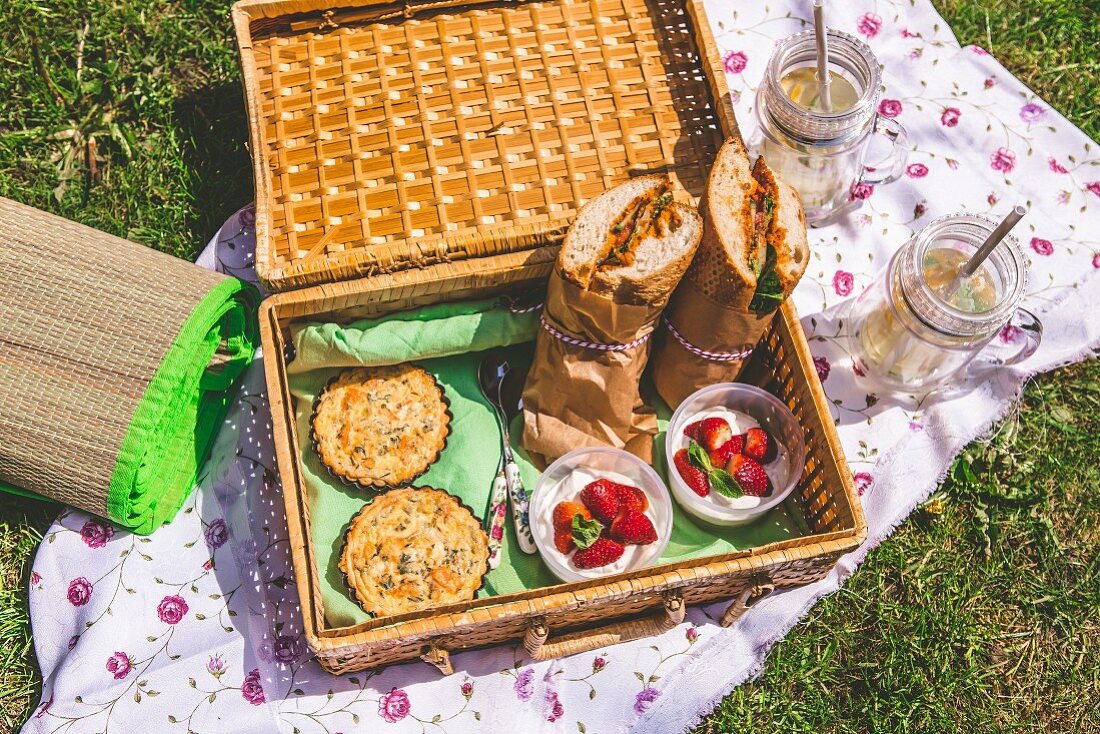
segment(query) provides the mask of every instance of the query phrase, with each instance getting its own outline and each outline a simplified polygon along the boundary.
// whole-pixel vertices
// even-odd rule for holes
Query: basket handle
[[[775,585],[767,574],[757,574],[753,579],[753,583],[736,596],[724,613],[719,624],[724,627],[732,626],[740,617],[759,601],[776,589]]]
[[[536,661],[543,661],[593,650],[599,648],[663,633],[683,622],[686,613],[681,589],[673,589],[663,593],[663,609],[657,614],[637,619],[613,623],[590,630],[568,633],[553,641],[548,641],[549,631],[544,617],[535,618],[529,626],[524,639],[524,646],[530,658]]]

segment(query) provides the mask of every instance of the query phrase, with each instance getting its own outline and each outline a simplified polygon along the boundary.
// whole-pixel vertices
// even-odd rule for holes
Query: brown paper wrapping
[[[652,460],[653,440],[657,432],[656,415],[642,400],[638,385],[650,351],[651,339],[635,347],[620,351],[607,351],[569,344],[542,329],[537,336],[533,361],[523,390],[524,422],[521,444],[540,469],[569,451],[581,447],[608,445],[626,450],[648,462]],[[543,316],[551,326],[570,337],[601,344],[625,344],[653,331],[664,303],[641,305],[616,303],[612,298],[588,291],[566,280],[555,270],[549,280]]]
[[[718,353],[731,353],[754,349],[774,317],[775,312],[761,316],[751,312],[740,311],[717,302],[685,280],[673,295],[665,316],[688,342],[701,350]],[[651,362],[654,385],[663,399],[674,409],[686,398],[697,390],[709,385],[736,380],[747,360],[714,361],[688,351],[663,325],[656,336]]]

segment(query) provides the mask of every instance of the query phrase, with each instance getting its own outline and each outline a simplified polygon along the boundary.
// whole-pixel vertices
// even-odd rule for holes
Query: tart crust
[[[407,485],[425,472],[435,462],[446,445],[451,419],[448,402],[442,388],[433,376],[421,367],[406,363],[392,366],[350,368],[339,373],[328,383],[315,402],[311,423],[311,442],[322,463],[334,477],[369,491]]]
[[[364,610],[378,616],[388,616],[473,599],[482,585],[488,569],[488,537],[471,511],[456,498],[443,490],[424,487],[397,489],[378,496],[360,510],[350,523],[339,563],[350,589]]]

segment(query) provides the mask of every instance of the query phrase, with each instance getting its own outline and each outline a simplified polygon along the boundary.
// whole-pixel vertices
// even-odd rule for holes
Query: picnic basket
[[[768,388],[788,404],[805,430],[808,457],[803,475],[786,506],[806,523],[806,535],[759,547],[592,580],[497,596],[335,627],[327,623],[310,532],[310,508],[303,486],[300,448],[286,368],[290,323],[302,319],[344,322],[445,301],[528,293],[543,286],[553,266],[561,233],[580,204],[630,175],[663,170],[696,195],[722,138],[737,131],[721,67],[700,0],[616,0],[405,4],[316,0],[243,0],[233,10],[244,75],[257,188],[257,272],[277,293],[261,305],[260,321],[276,449],[307,642],[324,668],[340,674],[420,657],[450,673],[450,652],[522,640],[531,658],[546,659],[658,633],[683,620],[685,605],[729,599],[721,623],[728,624],[772,589],[802,585],[824,576],[839,557],[857,546],[867,534],[864,518],[796,312],[789,302],[781,308],[746,371],[745,379]],[[430,102],[438,84],[453,84],[450,107]],[[523,92],[499,106],[493,100],[514,83]],[[528,57],[547,83],[539,88],[525,72]],[[425,77],[443,57],[448,59],[438,80]],[[382,78],[372,91],[359,87],[370,73]],[[305,152],[287,143],[289,136],[309,140]],[[419,147],[427,161],[408,155]]]

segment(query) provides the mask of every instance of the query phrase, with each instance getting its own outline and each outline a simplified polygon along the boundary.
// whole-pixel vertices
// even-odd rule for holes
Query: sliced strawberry
[[[644,491],[639,488],[628,485],[613,483],[619,497],[620,503],[620,515],[624,508],[631,508],[643,513],[648,507],[648,500]]]
[[[555,529],[554,536],[554,541],[556,549],[563,554],[567,555],[574,550],[576,546],[573,540],[573,534],[571,529],[561,530],[563,529]]]
[[[744,455],[734,455],[727,466],[727,471],[732,475],[744,494],[751,496],[763,496],[770,491],[770,482],[762,466],[755,460]]]
[[[624,544],[633,544],[642,545],[651,543],[657,540],[657,533],[650,519],[642,513],[632,508],[625,508],[612,523],[610,527],[610,537]]]
[[[593,518],[590,512],[583,504],[578,502],[564,501],[559,503],[553,508],[552,520],[555,531],[572,530],[573,519],[575,515],[580,514],[584,520],[589,520]]]
[[[615,562],[624,554],[624,546],[617,542],[608,538],[600,537],[588,548],[578,550],[573,556],[573,564],[580,569],[589,569],[601,567]]]
[[[700,437],[699,442],[708,452],[717,450],[733,438],[732,430],[729,424],[725,419],[718,417],[711,417],[703,420],[700,430]]]
[[[680,449],[674,456],[674,465],[686,484],[699,496],[704,497],[710,493],[709,480],[704,472],[692,464],[689,458],[687,449]]]
[[[703,423],[702,419],[689,424],[685,427],[684,432],[685,436],[692,440],[699,441],[701,440],[701,430]]]
[[[605,523],[609,523],[617,516],[620,506],[620,499],[616,484],[606,479],[601,478],[590,483],[583,488],[580,494],[581,501],[596,518]]]
[[[718,468],[724,468],[727,464],[732,456],[741,453],[744,441],[744,437],[741,434],[733,437],[718,449],[714,451],[709,452],[710,461],[713,467]]]
[[[745,433],[744,445],[741,451],[744,455],[759,462],[767,463],[775,459],[777,452],[777,448],[767,432],[763,428],[755,427],[750,429]]]

